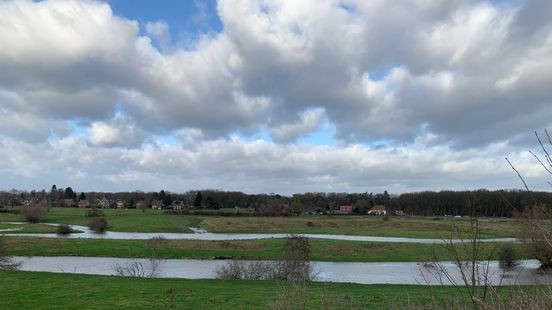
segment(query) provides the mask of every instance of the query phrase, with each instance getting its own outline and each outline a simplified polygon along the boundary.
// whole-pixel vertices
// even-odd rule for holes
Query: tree
[[[516,210],[519,216],[522,227],[520,239],[531,249],[535,258],[539,260],[542,268],[552,269],[552,213],[547,205],[538,200],[538,198],[531,195],[532,203],[530,207],[523,210]],[[536,159],[548,174],[552,175],[552,161],[550,155],[549,147],[552,146],[552,140],[547,130],[544,131],[550,146],[545,146],[542,141],[538,133],[535,130],[535,135],[544,154],[540,157],[532,151],[528,151]],[[528,193],[532,194],[525,180],[520,173],[506,157],[506,161],[515,172],[522,182]],[[552,185],[549,181],[548,185]]]
[[[290,211],[291,213],[296,215],[300,215],[302,211],[302,207],[303,209],[301,202],[297,199],[293,199],[292,203],[291,201]]]
[[[359,213],[365,213],[370,209],[371,205],[369,201],[368,200],[360,199],[362,200],[358,200],[353,204],[353,208],[354,212]]]
[[[220,207],[220,206],[215,200],[212,196],[207,196],[205,200],[205,204],[207,208],[212,209],[219,209]]]
[[[67,199],[76,199],[77,197],[76,193],[73,191],[71,187],[67,187],[65,190],[64,194],[64,198]]]
[[[164,205],[167,206],[171,205],[173,200],[172,200],[171,196],[167,195],[166,195],[161,198],[163,199],[161,199]]]
[[[202,203],[203,198],[201,193],[202,192],[198,191],[195,197],[194,202],[194,207],[200,207]]]
[[[85,192],[81,192],[79,196],[79,200],[85,200],[86,198],[85,194],[83,193]]]

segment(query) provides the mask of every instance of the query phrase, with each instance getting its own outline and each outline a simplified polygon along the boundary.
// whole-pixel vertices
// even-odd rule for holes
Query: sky
[[[299,1],[229,0],[210,1],[83,0],[0,0],[0,189],[48,189],[53,184],[81,191],[185,191],[199,189],[237,190],[252,193],[347,192],[381,192],[400,193],[426,190],[513,189],[523,185],[505,160],[507,156],[525,178],[532,189],[549,190],[547,173],[528,151],[543,154],[534,134],[552,126],[552,1],[526,0],[490,1],[468,0],[303,0]]]

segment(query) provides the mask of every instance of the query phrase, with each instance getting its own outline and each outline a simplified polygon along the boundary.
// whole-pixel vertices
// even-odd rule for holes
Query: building
[[[175,210],[182,210],[188,207],[180,200],[176,200],[172,202],[172,208]]]
[[[22,205],[25,206],[33,206],[38,204],[38,199],[33,197],[34,198],[23,199],[21,202]]]
[[[400,216],[404,216],[405,214],[403,209],[398,209],[395,211],[395,215]]]
[[[74,207],[76,205],[74,200],[72,199],[63,199],[61,202],[61,206],[64,207]]]
[[[142,209],[147,208],[147,203],[145,201],[141,200],[142,201],[138,201],[136,204],[136,209]]]
[[[98,199],[97,203],[100,208],[110,208],[111,204],[111,202],[105,197],[101,198],[103,199]]]
[[[339,213],[337,214],[352,214],[353,210],[353,209],[352,205],[341,205],[339,209]]]
[[[369,209],[369,210],[367,213],[367,214],[372,215],[386,215],[386,209],[384,205],[376,205]]]
[[[151,203],[151,208],[155,210],[159,210],[163,209],[164,205],[162,201],[160,200],[153,200]]]
[[[90,202],[88,200],[82,199],[83,200],[79,200],[78,205],[79,208],[86,208],[90,207]]]
[[[117,201],[116,205],[117,209],[123,209],[127,208],[127,203],[123,200],[117,200]]]

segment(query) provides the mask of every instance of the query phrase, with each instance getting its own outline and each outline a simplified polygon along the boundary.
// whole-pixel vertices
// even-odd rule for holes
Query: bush
[[[245,261],[232,261],[225,265],[219,267],[216,272],[217,278],[226,279],[275,280],[293,282],[305,282],[313,280],[315,276],[313,272],[309,261],[310,247],[309,239],[305,237],[293,236],[287,237],[284,246],[284,252],[280,260],[276,261],[255,261],[251,262]]]
[[[100,217],[104,216],[104,212],[96,207],[90,209],[88,209],[86,213],[86,217]]]
[[[72,228],[69,225],[65,224],[60,224],[62,225],[58,225],[56,230],[57,234],[63,235],[67,235],[73,232]]]
[[[499,253],[499,264],[500,268],[505,269],[505,270],[510,269],[518,265],[517,256],[515,250],[510,246],[506,246],[502,247]]]
[[[88,225],[91,230],[96,233],[104,233],[107,227],[107,219],[104,217],[94,217],[89,221],[89,225]]]
[[[40,221],[43,217],[46,211],[47,210],[43,207],[35,206],[25,206],[20,208],[20,214],[24,216],[26,222],[32,223],[36,223]]]

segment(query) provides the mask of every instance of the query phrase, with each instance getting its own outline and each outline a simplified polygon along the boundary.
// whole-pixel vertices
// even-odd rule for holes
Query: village
[[[161,200],[141,200],[136,202],[132,201],[128,201],[121,199],[115,199],[104,197],[91,201],[87,199],[71,199],[67,198],[53,202],[45,197],[41,199],[37,198],[23,198],[17,199],[16,204],[29,207],[33,206],[42,207],[82,208],[119,209],[139,209],[168,210],[181,211],[197,209],[198,208],[181,200],[173,200],[170,204],[166,204]],[[315,211],[306,211],[301,214],[305,215],[345,215],[362,214],[354,211],[353,205],[341,205],[334,210],[313,212]],[[366,215],[370,215],[383,216],[387,215],[387,208],[383,205],[374,205],[365,212]],[[289,203],[282,203],[280,207],[282,211],[289,211],[291,207]],[[402,209],[395,210],[394,215],[401,216],[406,215]],[[234,208],[239,209],[236,205]]]

